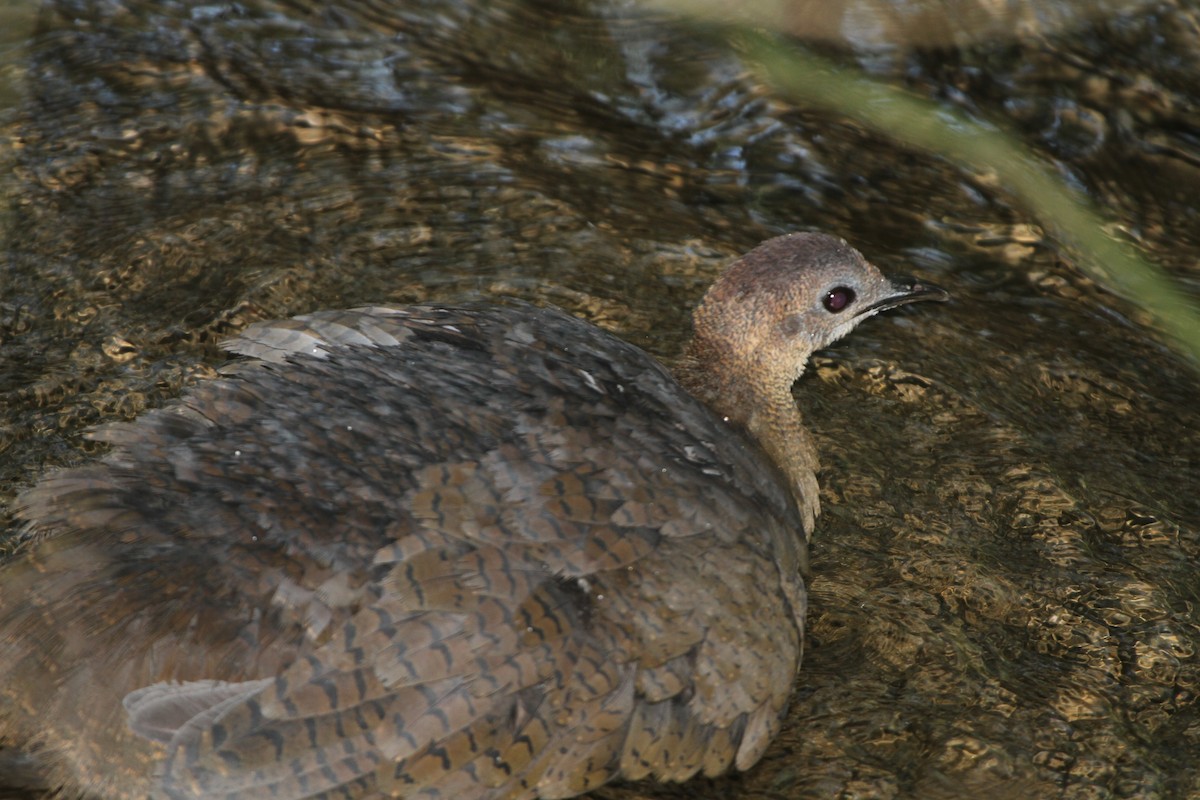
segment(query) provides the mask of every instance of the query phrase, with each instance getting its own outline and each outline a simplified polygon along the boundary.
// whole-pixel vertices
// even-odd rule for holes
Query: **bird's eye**
[[[856,295],[853,289],[843,286],[839,286],[830,290],[824,295],[823,302],[824,308],[831,313],[839,313],[849,306],[855,299]]]

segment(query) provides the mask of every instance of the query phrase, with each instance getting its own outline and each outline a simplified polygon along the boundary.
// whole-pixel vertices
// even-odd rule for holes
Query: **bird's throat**
[[[804,521],[806,539],[811,537],[814,523],[820,512],[819,485],[815,476],[820,468],[819,458],[813,437],[805,426],[794,398],[788,390],[760,400],[745,428],[762,447],[786,477]]]
[[[786,477],[804,521],[806,539],[811,535],[814,522],[820,511],[819,487],[815,476],[820,467],[814,440],[805,425],[790,389],[796,378],[770,379],[769,372],[763,371],[748,375],[737,373],[726,359],[716,358],[695,340],[675,367],[675,376],[687,390],[730,424],[744,430],[757,442]]]

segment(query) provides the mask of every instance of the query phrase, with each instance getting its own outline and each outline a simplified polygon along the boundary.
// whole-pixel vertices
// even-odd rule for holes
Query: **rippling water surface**
[[[814,540],[810,646],[786,731],[761,764],[746,775],[677,787],[615,786],[604,797],[1182,797],[1200,793],[1198,558],[1200,554],[1200,380],[1137,309],[1094,282],[984,163],[962,169],[834,113],[795,105],[770,87],[721,35],[615,2],[265,2],[61,2],[0,4],[0,15],[31,32],[3,49],[5,260],[0,280],[0,504],[46,468],[94,457],[80,435],[88,426],[162,404],[224,361],[215,343],[252,321],[333,306],[517,296],[563,306],[670,360],[686,335],[688,310],[729,257],[778,232],[817,228],[846,237],[886,271],[915,273],[948,287],[955,302],[880,317],[816,360],[796,394],[822,446],[825,512]],[[828,39],[815,46],[836,62],[1012,130],[1103,209],[1109,227],[1165,268],[1194,299],[1200,294],[1200,13],[1194,3],[1159,3],[1006,39],[856,52]]]

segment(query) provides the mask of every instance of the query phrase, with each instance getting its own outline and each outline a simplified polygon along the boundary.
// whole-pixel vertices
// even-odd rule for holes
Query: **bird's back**
[[[91,782],[107,796],[376,797],[437,788],[443,797],[564,797],[618,776],[678,779],[752,765],[776,730],[798,665],[802,643],[804,532],[786,484],[756,446],[693,399],[645,353],[563,313],[523,306],[473,308],[364,309],[252,326],[231,348],[250,356],[220,379],[197,386],[177,405],[98,433],[114,450],[99,464],[50,475],[20,499],[18,511],[41,541],[0,569],[0,739],[45,742],[73,786]]]

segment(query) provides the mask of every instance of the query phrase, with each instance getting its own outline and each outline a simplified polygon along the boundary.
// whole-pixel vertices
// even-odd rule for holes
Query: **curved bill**
[[[922,301],[947,301],[950,296],[947,291],[936,285],[926,281],[921,281],[908,276],[894,276],[890,281],[893,293],[887,297],[863,309],[860,314],[872,314],[904,304]]]

